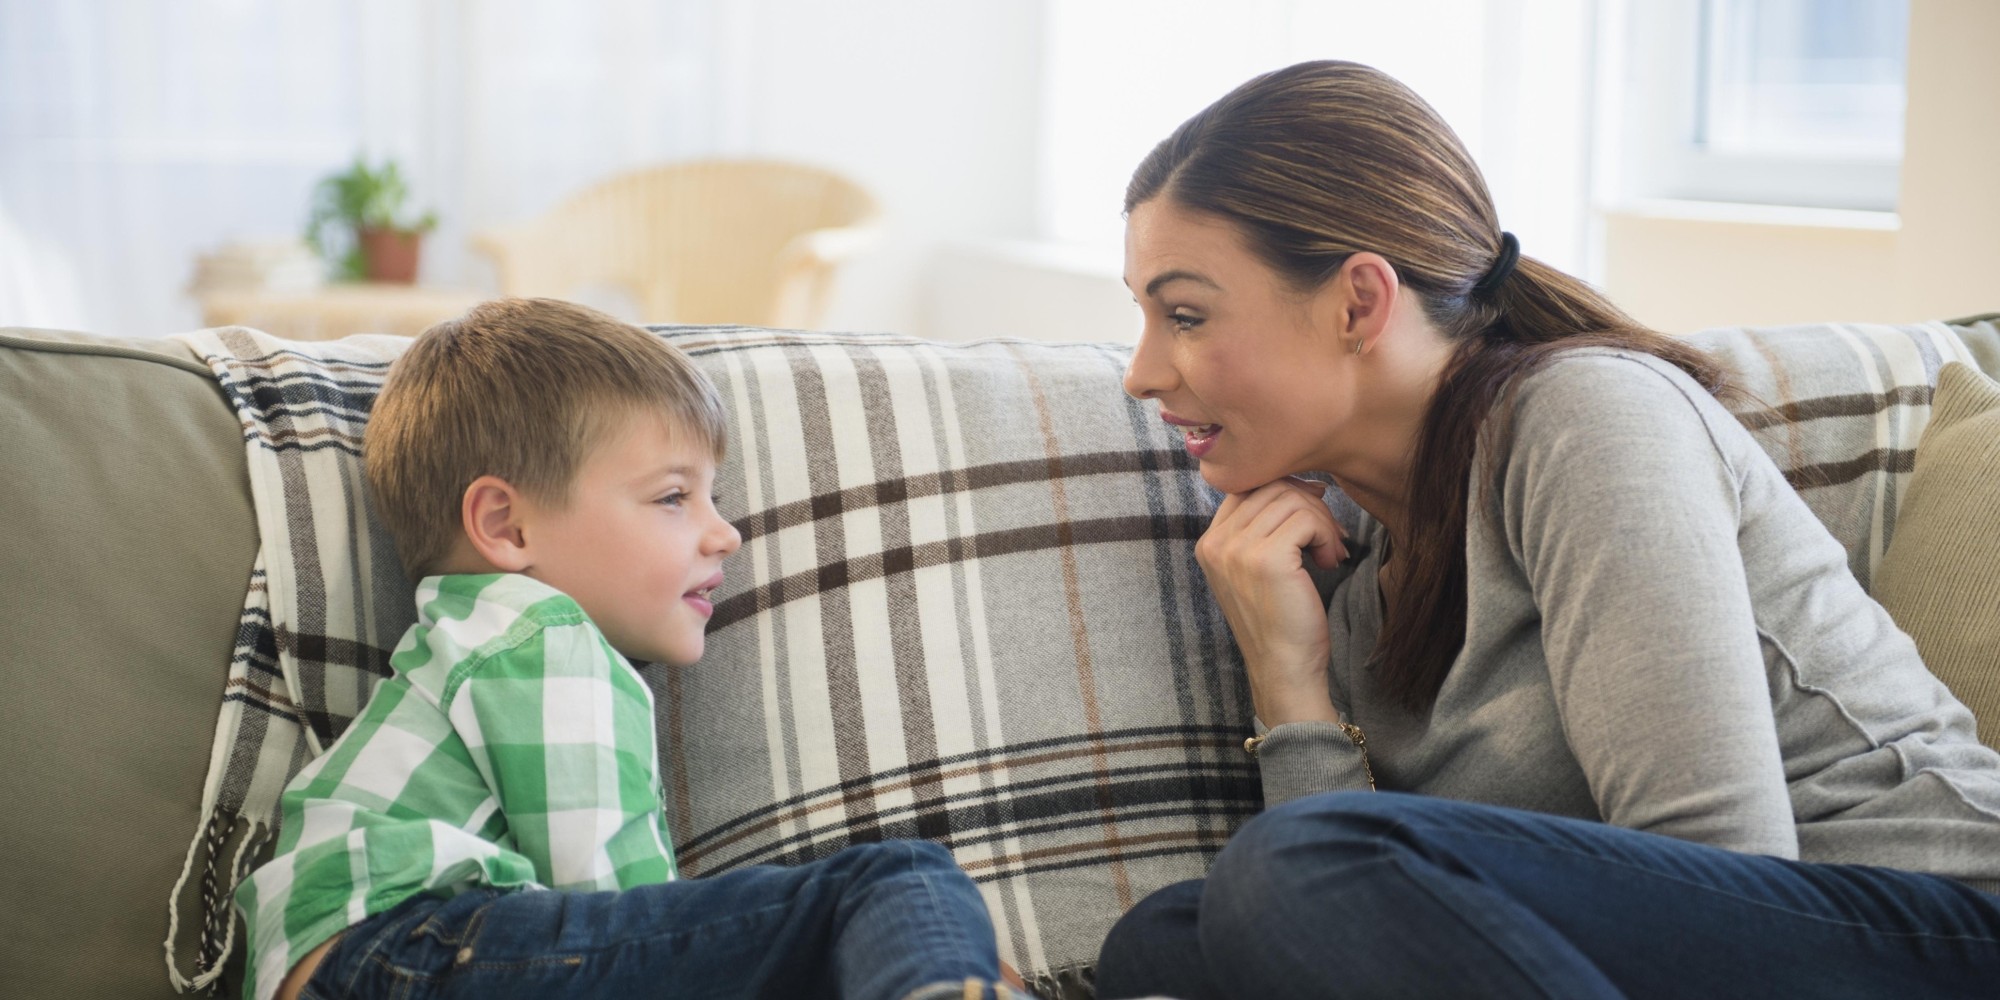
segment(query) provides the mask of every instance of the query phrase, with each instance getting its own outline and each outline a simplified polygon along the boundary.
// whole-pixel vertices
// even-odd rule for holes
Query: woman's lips
[[[1198,459],[1211,450],[1224,427],[1219,424],[1209,423],[1205,424],[1183,418],[1163,410],[1162,419],[1169,424],[1174,426],[1183,433],[1185,445],[1190,455]]]
[[[1191,456],[1200,459],[1212,448],[1223,427],[1217,423],[1183,428],[1185,445]]]

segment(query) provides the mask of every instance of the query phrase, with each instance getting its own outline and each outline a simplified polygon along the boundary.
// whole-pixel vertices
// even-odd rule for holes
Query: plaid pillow
[[[1234,827],[1262,805],[1253,765],[1241,749],[1252,713],[1240,661],[1191,553],[1217,502],[1168,428],[1119,389],[1128,350],[1114,346],[995,342],[957,346],[896,337],[705,328],[670,331],[717,383],[731,419],[731,451],[716,477],[720,505],[746,539],[727,571],[703,660],[691,669],[645,671],[656,690],[672,830],[684,872],[697,876],[757,863],[818,859],[854,842],[906,836],[945,842],[986,893],[1006,956],[1051,995],[1087,995],[1089,966],[1108,928],[1132,903],[1168,883],[1201,876]]]

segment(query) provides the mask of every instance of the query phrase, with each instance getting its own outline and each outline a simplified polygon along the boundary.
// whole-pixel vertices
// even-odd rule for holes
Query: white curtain
[[[714,53],[720,0],[316,0],[310,3],[249,0],[0,0],[0,322],[71,326],[106,335],[152,336],[194,328],[200,317],[186,289],[196,255],[229,240],[283,238],[301,232],[313,182],[348,164],[357,152],[399,158],[419,209],[436,209],[442,223],[426,245],[423,281],[480,288],[491,276],[465,250],[466,237],[481,228],[530,216],[595,179],[639,164],[705,154],[717,145]]]

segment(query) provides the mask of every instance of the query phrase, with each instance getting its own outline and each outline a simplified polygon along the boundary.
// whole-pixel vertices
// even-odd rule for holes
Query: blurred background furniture
[[[390,283],[339,283],[299,290],[245,289],[216,290],[199,294],[205,326],[245,325],[291,340],[330,340],[358,333],[379,333],[415,336],[433,323],[457,316],[488,295],[474,290],[439,288]]]
[[[489,231],[474,238],[474,247],[494,260],[501,294],[578,298],[586,290],[608,287],[632,297],[640,322],[727,323],[813,329],[822,318],[836,268],[875,241],[876,198],[857,184],[828,170],[784,162],[751,160],[698,160],[629,172],[594,184],[532,221]]]

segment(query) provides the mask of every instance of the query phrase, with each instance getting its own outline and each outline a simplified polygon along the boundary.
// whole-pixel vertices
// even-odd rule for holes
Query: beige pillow
[[[1885,554],[1876,579],[1876,595],[1899,625],[1915,639],[1926,665],[1975,713],[1982,742],[2000,750],[2000,384],[1960,362],[1942,368],[1930,422],[1918,444],[1913,473],[1889,551]]]

